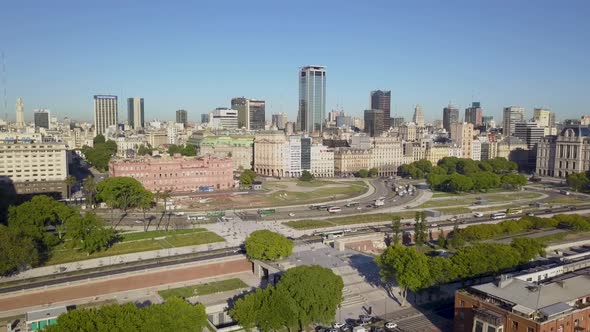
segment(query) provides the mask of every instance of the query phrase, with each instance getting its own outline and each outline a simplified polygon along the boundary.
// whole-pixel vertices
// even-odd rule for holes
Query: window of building
[[[531,327],[527,327],[527,332],[535,332],[535,328]],[[552,329],[553,331],[553,328]]]

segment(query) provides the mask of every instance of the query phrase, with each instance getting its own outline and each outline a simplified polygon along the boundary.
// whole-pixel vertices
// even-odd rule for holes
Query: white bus
[[[502,212],[498,213],[495,213],[491,214],[491,219],[502,219],[506,217],[506,213]]]
[[[341,212],[341,208],[339,207],[329,207],[327,211],[330,213],[334,213]]]
[[[322,232],[321,235],[322,237],[327,239],[330,238],[336,238],[343,237],[346,231],[347,230],[338,230],[334,231]]]
[[[205,216],[207,215],[198,214],[200,215],[190,214],[188,215],[187,216],[187,220],[190,221],[203,221],[209,219]]]

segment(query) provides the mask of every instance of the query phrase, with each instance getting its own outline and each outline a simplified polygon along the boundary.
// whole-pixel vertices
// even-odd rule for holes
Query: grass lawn
[[[352,216],[331,218],[320,220],[307,220],[291,221],[284,223],[286,225],[292,228],[300,230],[312,229],[337,226],[360,224],[378,222],[392,221],[393,216],[399,216],[403,219],[407,219],[414,218],[416,212],[408,211],[406,212],[386,214],[385,213],[379,214],[373,214]]]
[[[296,184],[297,186],[302,187],[319,187],[330,184],[339,184],[334,182],[321,180],[314,180],[309,182],[303,181],[297,181]]]
[[[312,203],[318,200],[344,199],[348,197],[357,196],[365,192],[369,188],[362,182],[363,185],[353,185],[325,188],[319,188],[316,190],[305,192],[279,191],[267,196],[268,204],[276,204],[283,205],[287,202],[289,205],[296,204],[301,204]]]
[[[469,209],[464,207],[454,207],[450,208],[445,208],[437,209],[437,211],[441,212],[442,215],[452,215],[463,214],[467,214],[473,212]]]
[[[471,205],[475,200],[475,198],[459,197],[458,198],[450,199],[430,200],[416,207],[417,208],[421,209],[425,209],[437,207],[453,206],[458,205]]]
[[[225,280],[196,285],[170,289],[166,290],[158,291],[159,295],[166,300],[171,297],[177,297],[186,298],[195,296],[200,295],[205,295],[218,293],[248,287],[241,279],[237,278],[233,278]]]
[[[433,194],[433,198],[451,197],[458,197],[467,194],[457,193],[451,193],[434,191]]]
[[[63,244],[53,249],[48,260],[44,265],[52,265],[61,264],[83,260],[140,252],[184,246],[195,245],[224,241],[224,239],[215,233],[201,230],[196,232],[189,232],[185,234],[179,234],[168,236],[163,239],[153,241],[152,237],[142,240],[131,241],[129,240],[117,243],[105,251],[97,252],[90,255],[82,251],[67,247],[67,244]]]
[[[514,200],[531,199],[537,198],[542,196],[543,195],[539,193],[527,192],[511,192],[513,193],[498,194],[494,194],[485,196],[485,199],[490,202],[505,202]]]
[[[131,241],[143,240],[176,235],[193,233],[207,231],[206,229],[202,228],[195,229],[191,229],[173,230],[166,232],[165,230],[161,230],[142,232],[127,232],[118,234],[122,237],[122,242]]]
[[[546,203],[561,204],[581,204],[586,203],[588,199],[586,199],[579,197],[574,197],[562,196],[564,197],[559,197],[553,198],[545,202],[548,202]]]
[[[300,220],[298,221],[289,221],[285,223],[284,224],[289,227],[299,230],[303,230],[321,228],[336,226],[335,224],[321,220]]]

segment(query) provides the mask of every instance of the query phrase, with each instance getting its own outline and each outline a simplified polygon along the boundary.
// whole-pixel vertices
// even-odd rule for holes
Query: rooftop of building
[[[26,317],[27,322],[37,321],[47,319],[53,319],[57,317],[61,314],[67,312],[67,308],[64,306],[60,306],[56,307],[52,307],[34,311],[27,312]]]
[[[209,160],[209,161],[214,160],[224,161],[231,160],[230,158],[224,158],[212,155],[198,156],[183,156],[179,154],[170,155],[164,154],[165,155],[148,156],[150,155],[141,156],[133,158],[120,158],[112,159],[111,162],[116,163],[138,163],[146,161],[154,162],[166,162],[178,160],[188,161],[192,160],[196,160],[200,161]]]
[[[580,126],[571,126],[563,128],[560,134],[560,136],[564,136],[567,130],[573,130],[574,133],[576,137],[581,137],[579,136],[588,137],[590,136],[590,127],[588,126],[578,125]]]
[[[514,312],[541,321],[554,318],[554,316],[590,305],[589,303],[582,304],[576,300],[590,296],[590,267],[572,272],[566,273],[538,283],[531,282],[504,276],[496,281],[471,287],[465,290],[473,295],[482,297],[485,302],[494,304],[505,310]]]

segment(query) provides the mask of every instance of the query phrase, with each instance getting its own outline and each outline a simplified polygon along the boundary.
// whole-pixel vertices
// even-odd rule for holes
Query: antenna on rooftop
[[[3,94],[4,102],[5,120],[8,121],[8,117],[7,98],[6,75],[6,66],[5,55],[3,51],[1,52],[2,62],[2,76]]]

